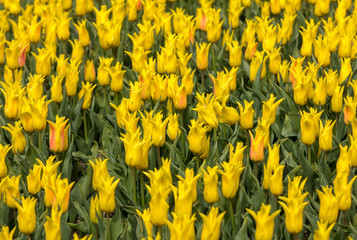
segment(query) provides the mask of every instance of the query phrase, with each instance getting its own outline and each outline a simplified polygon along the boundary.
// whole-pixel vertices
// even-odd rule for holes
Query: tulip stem
[[[255,173],[256,179],[260,182],[258,179],[258,162],[256,161],[253,163],[255,164],[254,169],[255,167]]]
[[[108,238],[106,239],[110,240],[111,239],[110,230],[110,220],[109,213],[106,213],[107,223],[107,232],[108,236],[107,234]]]
[[[311,164],[312,163],[311,160],[311,146],[307,146],[308,158],[309,163]]]
[[[87,127],[86,114],[86,110],[83,110],[83,118],[84,130],[85,142],[87,142]]]
[[[160,147],[156,147],[157,157],[157,163],[159,169],[161,166],[161,160],[160,151]]]
[[[213,70],[215,73],[216,71],[216,60],[214,48],[214,45],[212,45],[211,48],[212,56]]]
[[[144,172],[140,171],[140,186],[141,196],[142,206],[144,209],[145,205],[145,201],[144,190],[144,184],[143,173]]]
[[[42,133],[40,130],[38,133],[38,138],[39,150],[42,151],[41,138]]]
[[[204,93],[204,73],[202,69],[201,71],[201,80],[202,90]]]
[[[136,206],[137,201],[136,200],[136,169],[133,167],[131,167],[131,175],[132,179],[133,195],[133,199]]]
[[[233,236],[237,235],[236,234],[235,218],[234,217],[233,203],[233,199],[229,199],[229,205],[230,209],[229,209],[231,217],[232,222]]]

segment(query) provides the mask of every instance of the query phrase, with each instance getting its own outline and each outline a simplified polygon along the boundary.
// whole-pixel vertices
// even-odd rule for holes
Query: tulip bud
[[[196,43],[197,56],[196,59],[197,68],[200,70],[204,70],[208,68],[208,60],[209,50],[211,43],[207,44],[208,43],[203,43],[199,45]]]
[[[212,168],[208,166],[207,169],[207,171],[203,170],[204,174],[204,198],[207,203],[212,204],[218,201],[219,200],[218,189],[217,190],[218,178],[217,172],[218,170],[218,166],[216,166]]]
[[[216,207],[212,207],[208,215],[205,215],[201,213],[199,213],[203,221],[203,226],[201,235],[201,239],[219,240],[217,239],[219,239],[221,223],[226,212],[222,212],[222,213],[218,215],[219,209]]]
[[[5,127],[3,126],[2,128],[10,132],[12,136],[12,141],[11,146],[12,144],[12,150],[14,154],[18,154],[16,153],[22,154],[26,146],[26,140],[24,135],[22,131],[22,127],[19,125],[22,124],[18,121],[16,122],[15,122],[14,126],[9,123],[8,122],[7,127]]]
[[[37,199],[32,197],[24,198],[22,195],[21,200],[22,206],[17,202],[15,202],[16,207],[18,211],[17,222],[18,220],[19,231],[25,234],[25,235],[29,235],[34,232],[34,231],[36,227],[36,214],[35,210],[36,204]]]

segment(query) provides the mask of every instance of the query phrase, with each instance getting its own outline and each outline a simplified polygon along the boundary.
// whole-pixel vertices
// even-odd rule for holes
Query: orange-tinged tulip
[[[260,134],[256,134],[255,138],[249,130],[251,144],[250,153],[250,159],[255,162],[263,161],[264,159],[264,136]]]
[[[197,68],[200,70],[204,70],[208,68],[208,60],[209,50],[211,43],[207,44],[208,43],[203,43],[199,45],[196,43],[197,56],[196,59]]]
[[[68,131],[70,124],[66,125],[69,120],[69,119],[65,120],[65,117],[59,117],[57,114],[55,123],[50,121],[47,122],[50,124],[49,143],[51,151],[58,153],[66,151],[68,147]]]
[[[82,43],[82,46],[85,47],[89,45],[90,43],[90,39],[89,34],[86,28],[86,20],[88,19],[86,19],[81,22],[78,22],[78,24],[73,24],[76,28],[78,33],[79,41],[83,42]],[[76,12],[77,10],[78,5],[76,8]],[[84,2],[83,0],[82,2]],[[77,1],[78,3],[78,0]]]
[[[94,82],[96,78],[96,71],[95,69],[93,60],[90,60],[88,59],[85,64],[84,69],[84,77],[86,82]]]
[[[356,117],[356,103],[351,96],[346,96],[348,97],[344,98],[345,105],[343,109],[344,117],[344,123],[347,125],[349,125],[352,120]]]

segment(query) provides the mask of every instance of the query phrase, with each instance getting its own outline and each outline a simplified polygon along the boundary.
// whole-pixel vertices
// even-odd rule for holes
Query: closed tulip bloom
[[[314,51],[315,57],[317,58],[319,65],[320,63],[322,67],[326,67],[326,66],[330,65],[330,53],[328,45],[327,38],[325,37],[323,38],[320,34],[314,44],[315,53]]]
[[[178,187],[172,186],[172,189],[175,202],[175,209],[174,213],[179,216],[185,216],[183,215],[191,216],[192,212],[192,210],[193,198],[191,194],[191,187],[193,186],[189,186],[183,183],[183,181],[179,181],[181,182],[178,182]]]
[[[76,68],[72,68],[72,69],[67,70],[67,72],[65,84],[66,92],[68,97],[72,97],[76,95],[77,91],[77,87],[79,79],[79,72]]]
[[[3,179],[2,180],[3,187],[2,191],[4,199],[5,204],[10,208],[16,208],[16,206],[17,200],[14,199],[20,199],[20,195],[19,184],[21,176],[22,175],[17,175],[19,176],[13,176],[11,177],[7,176]]]
[[[92,223],[98,224],[98,219],[97,214],[100,218],[102,216],[102,212],[100,208],[99,202],[99,198],[98,195],[94,195],[96,196],[91,198],[90,207],[90,219]]]
[[[330,238],[330,234],[335,224],[336,223],[333,223],[329,225],[329,223],[320,219],[317,223],[318,230],[317,228],[314,232],[314,240],[329,240]]]
[[[84,77],[86,82],[94,82],[96,78],[96,71],[95,69],[93,60],[90,60],[88,59],[85,64],[84,69]]]
[[[34,164],[32,169],[29,170],[29,173],[27,177],[27,188],[29,192],[30,193],[34,195],[38,193],[41,189],[41,175],[42,169],[40,165],[36,164]]]
[[[128,106],[130,112],[134,112],[139,111],[143,103],[141,96],[142,87],[139,81],[135,81],[134,83],[130,81],[129,83],[130,89],[130,94]]]
[[[277,26],[269,25],[266,29],[265,40],[264,38],[263,45],[263,49],[266,51],[271,52],[273,49],[275,45],[277,38]]]
[[[326,78],[320,77],[318,81],[315,81],[315,91],[313,99],[314,104],[318,106],[321,105],[321,106],[325,105],[326,101]]]
[[[5,161],[7,153],[9,152],[12,147],[10,145],[6,145],[4,146],[0,144],[0,179],[1,179],[7,176],[7,174],[8,170],[6,165],[6,161]]]
[[[254,58],[257,51],[257,46],[259,44],[255,41],[255,37],[253,40],[254,41],[248,42],[248,44],[244,54],[244,58],[248,61],[250,61]]]
[[[92,93],[97,85],[95,84],[93,85],[92,83],[88,82],[84,83],[83,81],[82,84],[82,88],[78,94],[78,96],[79,100],[83,98],[82,107],[83,110],[87,109],[90,107],[92,100]]]
[[[182,239],[191,240],[195,240],[195,228],[194,223],[196,219],[194,213],[192,216],[184,215],[177,215],[174,213],[172,213],[173,217],[173,221],[171,222],[170,223],[167,219],[164,223],[168,226],[170,233],[170,240],[178,240]]]
[[[43,87],[42,85],[45,79],[45,77],[41,75],[33,74],[35,75],[30,74],[29,81],[26,88],[27,88],[27,92],[28,98],[39,99],[42,97],[43,91]]]
[[[59,175],[56,180],[56,189],[54,193],[55,194],[55,198],[53,202],[52,206],[54,206],[58,205],[61,209],[61,211],[66,212],[67,212],[68,208],[70,192],[74,184],[74,182],[73,182],[69,184],[67,178],[61,179],[61,175]]]
[[[335,88],[331,99],[331,108],[334,113],[338,113],[342,111],[343,101],[342,102],[343,98],[344,86],[339,86]]]
[[[83,57],[84,51],[83,45],[82,42],[76,39],[73,40],[75,41],[68,40],[72,47],[71,60],[71,62],[73,62],[77,63],[81,61]]]
[[[328,151],[332,149],[332,143],[333,129],[335,122],[336,121],[332,122],[331,120],[326,120],[325,125],[324,127],[321,120],[320,121],[320,126],[319,143],[319,147],[321,150]]]
[[[38,55],[32,53],[36,61],[36,73],[40,75],[49,76],[51,73],[51,62],[50,53],[47,49],[43,48],[39,49],[38,50]]]
[[[196,96],[198,102],[195,109],[194,107],[193,110],[197,111],[198,115],[198,119],[200,123],[204,123],[208,125],[210,128],[218,128],[219,122],[215,112],[215,106],[214,108],[215,100],[215,96],[212,96],[212,92],[211,94],[206,94],[205,96],[204,92],[202,95],[198,94]]]
[[[145,209],[144,209],[142,213],[137,209],[136,211],[137,213],[143,221],[147,234],[148,238],[153,237],[153,232],[152,234],[153,226],[153,225],[150,220],[151,213],[149,208]],[[143,233],[143,228],[142,231]]]
[[[258,134],[257,132],[255,138],[249,130],[251,146],[250,151],[250,159],[255,162],[262,161],[264,160],[264,137],[262,134]]]
[[[201,213],[199,213],[203,221],[203,226],[201,235],[201,239],[210,240],[217,240],[219,239],[221,223],[225,214],[225,211],[218,215],[219,211],[219,209],[218,208],[213,206],[207,216]]]
[[[161,147],[165,142],[165,135],[166,126],[168,122],[169,119],[168,118],[163,121],[162,120],[163,116],[162,113],[156,113],[153,118],[152,120],[153,128],[152,137],[153,145],[157,147]]]
[[[57,207],[52,207],[51,212],[51,216],[52,217],[46,216],[47,221],[45,222],[44,227],[45,231],[46,239],[57,240],[61,240],[60,222],[61,220],[62,210],[58,210],[60,209]]]
[[[332,186],[331,188],[327,187],[322,187],[323,192],[317,189],[317,193],[319,197],[320,201],[319,218],[321,221],[325,221],[329,223],[334,223],[337,219],[339,211],[338,204],[339,206],[339,201],[342,195],[338,196],[334,196],[332,193]]]
[[[18,220],[19,231],[25,234],[25,235],[29,235],[34,232],[34,231],[36,227],[36,214],[35,210],[36,204],[37,199],[32,197],[24,198],[23,196],[21,197],[22,207],[17,201],[15,204],[18,211],[17,222]]]
[[[348,174],[338,173],[333,182],[335,195],[337,196],[341,196],[339,200],[338,207],[338,209],[342,211],[346,211],[350,209],[351,207],[352,195],[351,197],[352,192],[352,188],[353,184],[357,177],[357,176],[353,177],[348,183]]]
[[[69,12],[68,12],[62,11],[64,12],[60,12],[56,18],[57,28],[57,36],[59,40],[61,40],[65,41],[69,39],[70,35],[70,22],[72,18],[70,17],[68,17]]]
[[[180,128],[179,130],[179,126],[178,117],[179,115],[175,113],[174,115],[170,114],[168,117],[167,133],[167,134],[172,142],[173,141],[178,137],[180,136],[181,132]]]
[[[269,186],[271,193],[275,196],[280,196],[283,192],[283,177],[284,165],[279,165],[279,167],[275,169],[271,177],[270,178],[270,186]]]
[[[4,111],[5,117],[11,120],[14,120],[19,118],[21,107],[21,101],[23,97],[25,94],[25,89],[20,86],[11,85],[7,85],[3,84],[3,88],[1,90],[5,98],[5,102]]]
[[[66,77],[67,75],[68,63],[68,59],[67,57],[66,59],[64,54],[62,54],[58,57],[60,58],[56,57],[57,65],[56,72],[57,70],[57,75],[62,77]]]
[[[153,187],[146,186],[151,196],[151,199],[149,204],[151,216],[150,219],[151,219],[151,223],[156,226],[161,226],[166,224],[167,216],[169,208],[169,206],[167,202],[167,198],[169,194],[171,191],[171,189],[167,189],[163,191],[161,191],[155,186],[156,187],[151,186]]]
[[[76,28],[78,33],[79,41],[81,41],[83,47],[89,46],[90,42],[90,39],[89,34],[86,28],[86,19],[81,22],[78,22],[78,24],[73,24]],[[77,8],[76,9],[77,11]]]
[[[5,49],[6,64],[8,68],[12,70],[16,69],[20,67],[18,63],[19,57],[21,56],[20,49],[20,44],[18,40],[13,40],[10,42],[7,41],[6,43],[8,46],[9,47]]]
[[[224,170],[225,171],[219,170],[218,171],[222,177],[222,192],[225,198],[230,199],[234,198],[238,190],[241,173],[243,172],[244,168],[232,163],[223,162],[222,164],[221,164]]]
[[[311,112],[310,114],[304,111],[299,113],[301,114],[301,117],[300,125],[301,133],[301,140],[304,144],[311,145],[315,142],[316,139],[314,125],[314,117]]]
[[[209,137],[207,138],[206,134],[207,130],[207,127],[203,126],[203,123],[199,123],[197,120],[191,119],[191,126],[189,126],[190,130],[187,136],[188,144],[189,142],[189,147],[190,151],[194,153],[194,154],[201,155],[206,151],[205,147],[205,143]]]
[[[67,121],[68,123],[69,119],[65,120],[65,117],[59,117],[57,114],[56,119],[56,123],[49,121],[48,122],[50,126],[49,141],[49,143],[51,151],[58,153],[66,151],[68,147],[68,130],[70,125],[68,124],[67,126]]]
[[[255,239],[258,240],[268,240],[273,238],[274,230],[274,218],[279,215],[279,214],[281,210],[278,210],[274,212],[270,215],[271,205],[266,205],[263,203],[260,210],[256,214],[253,210],[249,209],[245,209],[254,219],[256,223]]]
[[[123,51],[131,58],[132,66],[132,68],[138,73],[139,73],[145,68],[145,64],[147,61],[147,55],[151,52],[149,51],[145,51],[143,47],[136,47],[138,48],[134,48],[132,53],[127,51]]]
[[[242,7],[238,8],[233,7],[227,10],[228,14],[228,20],[229,24],[233,29],[238,28],[239,24],[240,16],[242,12],[244,9],[243,5]]]
[[[63,92],[62,85],[63,77],[62,77],[58,75],[55,78],[52,74],[51,79],[52,77],[51,95],[51,97],[52,101],[57,103],[61,103],[63,99]]]
[[[220,40],[221,35],[221,31],[223,24],[224,21],[219,22],[220,19],[210,17],[208,22],[207,23],[206,27],[207,31],[207,39],[210,43],[214,43],[218,41],[219,38]],[[220,10],[221,9],[217,10],[220,11]]]
[[[247,129],[251,129],[253,126],[253,121],[254,111],[253,107],[254,101],[248,102],[245,99],[244,101],[244,109],[242,106],[238,101],[237,103],[239,108],[240,114],[240,124],[242,128]]]
[[[356,117],[356,102],[354,102],[352,97],[350,96],[346,96],[348,97],[344,98],[345,105],[343,109],[344,117],[344,123],[347,125],[349,125],[352,120]]]
[[[96,187],[99,193],[99,199],[100,209],[104,212],[109,213],[114,211],[115,207],[115,190],[120,179],[115,180],[114,182],[115,177],[111,177],[111,178],[102,179],[101,183],[98,185]]]
[[[208,60],[209,50],[211,43],[207,44],[208,43],[203,43],[199,45],[196,43],[197,56],[196,59],[197,68],[200,70],[204,70],[208,68]]]
[[[108,58],[100,57],[100,65],[98,69],[98,74],[97,79],[101,86],[105,86],[109,85],[110,81],[108,69],[108,67],[109,69],[111,64],[114,59],[112,58]],[[120,66],[121,69],[121,66],[117,62],[118,67],[114,69],[116,69]],[[117,72],[116,70],[115,72]]]
[[[12,240],[16,229],[16,225],[11,231],[10,233],[9,231],[9,227],[7,226],[2,226],[2,228],[0,232],[0,239],[7,240]]]
[[[111,80],[111,90],[114,92],[119,92],[122,90],[123,86],[123,82],[124,74],[127,72],[124,70],[122,70],[122,67],[123,63],[119,64],[121,63],[117,62],[114,67],[106,68],[105,68],[108,72],[110,76]],[[98,76],[99,74],[99,69],[98,71]]]
[[[229,65],[232,67],[238,67],[241,65],[242,61],[242,45],[239,45],[239,42],[234,40],[234,41],[231,42],[233,43],[229,43],[228,42],[227,47],[229,51]]]
[[[14,154],[18,154],[16,153],[22,154],[26,146],[26,140],[24,135],[22,131],[22,127],[19,125],[22,124],[18,121],[14,123],[14,126],[9,123],[8,122],[7,127],[1,127],[11,133],[12,137],[12,141],[11,146],[12,144],[12,150]]]
[[[337,71],[334,71],[331,69],[330,68],[328,72],[324,71],[324,73],[326,77],[326,92],[328,96],[332,97],[334,92],[338,86],[339,84],[339,77],[337,73]]]
[[[266,60],[268,56],[265,56],[264,58],[265,52],[261,51],[263,52],[256,51],[252,60],[250,64],[250,71],[249,75],[250,77],[250,81],[255,81],[256,77],[256,76],[261,65],[262,65],[260,80],[266,76]]]
[[[204,179],[203,177],[204,183],[204,198],[207,203],[212,204],[218,201],[219,199],[217,184],[218,184],[218,177],[217,173],[218,169],[218,166],[215,166],[212,168],[208,166],[207,169],[207,171],[203,170],[204,174]]]
[[[216,112],[219,122],[231,125],[235,125],[239,120],[239,114],[237,110],[235,108],[226,106],[226,102],[228,101],[229,95],[228,95],[223,99],[221,107],[219,111],[220,112],[219,114]],[[217,108],[218,102],[216,102],[215,108]]]
[[[107,167],[107,163],[109,159],[101,160],[95,159],[95,161],[89,161],[89,162],[93,169],[92,186],[94,190],[98,191],[97,187],[98,185],[102,185],[101,182],[106,179],[109,179],[110,177]]]

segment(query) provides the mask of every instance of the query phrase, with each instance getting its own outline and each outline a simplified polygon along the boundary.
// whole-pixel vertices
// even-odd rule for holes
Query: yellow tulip
[[[24,135],[22,131],[22,127],[19,125],[22,124],[18,121],[14,123],[14,126],[9,123],[8,122],[7,127],[1,127],[11,133],[12,137],[12,150],[14,154],[18,154],[16,153],[22,154],[26,146],[26,140]]]
[[[2,180],[3,189],[2,190],[5,204],[10,208],[16,208],[16,206],[17,200],[14,199],[20,199],[20,195],[19,184],[21,176],[22,175],[17,175],[19,176],[13,176],[11,177],[7,176],[3,179]]]
[[[319,147],[321,150],[328,151],[332,149],[332,144],[333,128],[335,124],[335,120],[333,123],[331,120],[326,120],[325,125],[324,127],[321,120],[320,121],[320,126],[319,143]]]
[[[134,83],[130,81],[129,83],[130,89],[130,94],[128,106],[130,112],[134,112],[139,111],[143,103],[141,96],[142,87],[139,81],[135,81]]]
[[[339,206],[339,201],[342,195],[338,196],[334,196],[332,193],[332,186],[331,188],[327,187],[322,187],[323,192],[317,189],[317,193],[319,197],[320,201],[319,218],[322,221],[330,223],[328,224],[334,223],[337,219],[339,211],[338,204]]]
[[[89,161],[89,162],[93,169],[92,186],[94,190],[98,191],[97,186],[102,185],[104,184],[100,183],[105,180],[110,178],[110,176],[107,167],[107,163],[109,159],[101,160],[95,159],[95,161]]]
[[[338,209],[342,211],[346,211],[350,209],[351,207],[351,196],[352,188],[353,184],[357,177],[357,176],[353,177],[348,183],[348,177],[349,173],[345,174],[346,173],[340,173],[339,169],[335,178],[333,182],[335,195],[337,196],[341,196],[339,200],[338,207]]]
[[[151,196],[151,199],[149,204],[151,216],[150,215],[151,223],[156,226],[161,226],[166,224],[168,209],[169,211],[169,206],[166,199],[171,191],[171,189],[167,189],[162,191],[159,190],[157,186],[151,186],[153,187],[146,186]]]
[[[267,56],[264,57],[265,52],[261,51],[262,52],[256,51],[254,54],[254,56],[250,64],[250,71],[249,75],[250,77],[250,81],[255,81],[256,76],[260,67],[262,66],[261,72],[260,79],[264,78],[266,75],[266,62]]]
[[[148,238],[153,237],[153,233],[152,232],[153,228],[153,224],[151,223],[150,218],[151,213],[149,207],[148,209],[144,209],[142,213],[137,209],[136,211],[137,213],[143,221],[147,234]]]
[[[12,240],[16,229],[16,225],[11,231],[10,233],[9,231],[9,227],[7,226],[2,226],[2,228],[0,232],[0,239],[7,240]]]
[[[63,12],[59,12],[56,18],[57,28],[57,35],[58,39],[65,41],[69,39],[70,35],[70,31],[69,26],[70,28],[70,22],[72,18],[73,17],[68,17],[69,13],[64,11]]]
[[[39,49],[38,50],[38,55],[37,55],[32,52],[33,55],[36,61],[36,73],[40,75],[49,76],[51,73],[51,64],[50,53],[47,49],[43,48]]]
[[[205,215],[201,213],[199,213],[203,221],[203,226],[201,235],[201,239],[213,240],[217,240],[219,239],[221,223],[225,214],[225,211],[218,215],[219,211],[219,209],[218,208],[213,206],[207,215]]]
[[[57,70],[57,75],[61,77],[66,77],[67,75],[68,63],[68,59],[67,57],[66,59],[64,54],[62,54],[58,57],[56,57],[57,65],[56,72]]]
[[[62,210],[58,210],[60,209],[57,207],[53,207],[51,211],[51,217],[47,216],[46,217],[47,221],[45,222],[44,227],[45,231],[46,239],[57,240],[61,240],[60,222],[61,220]]]
[[[90,207],[90,219],[92,223],[98,224],[98,220],[97,213],[100,218],[102,216],[102,212],[99,205],[99,199],[98,195],[94,195],[96,196],[91,198]]]
[[[191,119],[191,126],[189,126],[190,130],[187,136],[187,139],[189,144],[189,148],[191,152],[200,156],[207,155],[204,153],[209,151],[209,139],[211,138],[206,136],[207,131],[207,127],[203,126],[203,123],[199,123],[197,120]]]
[[[66,125],[69,119],[65,120],[65,117],[59,117],[57,114],[56,119],[56,123],[49,121],[48,122],[50,126],[49,140],[49,144],[51,151],[58,153],[66,151],[68,147],[68,131],[70,124]]]
[[[217,190],[218,178],[217,172],[218,170],[218,166],[215,166],[212,168],[208,166],[207,169],[207,171],[203,170],[204,174],[204,198],[207,203],[212,204],[218,201],[219,200],[218,189]]]
[[[79,100],[83,98],[82,107],[83,110],[87,109],[90,107],[92,100],[92,93],[97,85],[95,84],[93,85],[92,83],[88,82],[84,83],[83,81],[82,84],[82,88],[78,94],[78,96]]]
[[[178,175],[177,176],[179,179],[178,183],[183,184],[183,187],[189,189],[191,194],[190,195],[193,204],[197,199],[197,182],[201,174],[202,173],[200,173],[195,176],[194,177],[194,173],[193,169],[186,168],[185,173],[185,178],[182,177]]]
[[[51,97],[52,101],[57,103],[61,103],[63,99],[63,94],[62,85],[63,77],[62,77],[58,75],[55,78],[52,74],[51,79],[52,79],[51,92]]]
[[[244,109],[242,106],[238,101],[237,103],[239,108],[240,114],[240,124],[243,129],[251,129],[253,126],[253,119],[254,111],[253,107],[254,101],[248,102],[245,99],[244,102]]]
[[[17,202],[15,202],[16,207],[18,211],[17,222],[18,220],[19,231],[25,234],[25,235],[29,235],[34,232],[34,231],[36,227],[36,214],[35,210],[36,204],[37,199],[33,197],[27,197],[26,199],[22,196],[21,198],[22,206]]]
[[[224,170],[225,171],[219,170],[218,171],[222,177],[222,192],[225,198],[230,199],[234,198],[238,190],[239,186],[239,181],[242,171],[243,173],[244,167],[240,166],[237,165],[232,162],[226,163],[228,162],[224,162],[221,164]]]
[[[72,24],[76,27],[78,34],[79,41],[82,42],[82,46],[84,47],[89,46],[90,42],[90,39],[89,34],[86,28],[86,19],[81,22],[78,22],[78,24]],[[76,9],[76,13],[77,11],[78,5],[77,5]],[[77,0],[77,3],[80,1]],[[83,0],[81,1],[84,2]]]
[[[79,79],[79,72],[76,68],[76,67],[71,68],[67,70],[65,85],[66,91],[68,97],[72,97],[76,95],[77,91],[77,87]]]
[[[184,215],[177,215],[174,213],[172,213],[173,217],[173,221],[171,222],[170,223],[167,219],[164,223],[168,226],[170,233],[170,240],[179,240],[183,239],[190,240],[195,240],[195,230],[194,223],[196,219],[194,213],[192,216]]]
[[[173,141],[178,137],[180,137],[181,131],[179,128],[178,116],[180,115],[176,114],[170,114],[168,117],[167,133],[167,134],[172,142]]]
[[[122,70],[123,63],[119,64],[121,63],[117,62],[114,67],[110,67],[105,68],[108,72],[110,76],[111,80],[111,90],[114,92],[119,92],[122,90],[123,86],[123,82],[124,74],[127,72],[124,70]],[[98,71],[98,78],[99,76],[99,69]]]
[[[278,210],[274,212],[270,215],[270,213],[271,205],[266,205],[263,203],[260,210],[256,214],[253,210],[249,209],[245,209],[254,219],[256,223],[255,239],[258,240],[266,240],[271,239],[273,238],[274,228],[274,218],[279,215],[279,214],[281,210]]]
[[[101,175],[101,182],[96,187],[99,193],[99,201],[100,209],[104,212],[109,213],[114,211],[115,209],[115,190],[120,179],[115,180],[114,182],[115,177],[108,178],[104,179]]]
[[[10,145],[6,145],[4,146],[0,144],[0,179],[1,179],[7,176],[8,168],[7,170],[6,159],[5,161],[7,153],[9,152],[12,147]]]
[[[29,173],[27,177],[27,188],[29,192],[30,193],[34,195],[38,193],[40,191],[41,187],[41,177],[42,169],[40,165],[36,164],[34,164],[32,169],[29,170]]]
[[[96,71],[95,69],[93,60],[90,60],[88,59],[85,64],[84,69],[84,77],[86,82],[94,82],[96,78]]]
[[[270,98],[266,101],[261,102],[263,103],[262,109],[263,107],[263,114],[262,118],[265,119],[269,119],[270,117],[270,122],[271,124],[275,122],[277,108],[284,99],[284,98],[281,99],[275,102],[276,97],[272,94],[270,94]]]
[[[100,65],[98,69],[98,74],[97,79],[101,86],[105,86],[109,85],[110,81],[108,68],[111,69],[110,66],[112,62],[115,59],[111,58],[108,58],[100,57]],[[113,71],[118,69],[119,71],[121,68],[121,64],[120,66],[118,62],[117,65],[117,67],[111,70],[113,70]],[[116,71],[112,73],[116,73],[118,71]],[[114,81],[116,82],[116,77]]]
[[[345,105],[343,109],[344,117],[344,123],[347,125],[349,125],[352,120],[356,117],[356,103],[351,96],[346,96],[348,97],[344,98]]]
[[[300,125],[301,133],[301,140],[304,144],[311,145],[315,142],[316,136],[315,136],[314,121],[314,117],[312,113],[308,113],[304,111],[299,113],[301,114],[301,117]]]
[[[203,43],[199,45],[196,42],[196,47],[197,55],[196,60],[197,68],[200,70],[204,70],[208,68],[208,60],[209,50],[211,43],[207,44],[208,43]]]
[[[131,58],[132,65],[132,68],[138,73],[139,73],[145,68],[145,64],[147,61],[147,56],[150,52],[151,51],[147,51],[142,47],[138,47],[134,48],[132,53],[127,51],[123,51]]]
[[[335,224],[336,223],[333,223],[329,225],[329,223],[320,219],[317,223],[318,230],[317,228],[314,232],[314,240],[326,240],[330,239],[330,234]]]
[[[215,100],[215,96],[212,96],[212,94],[208,94],[205,96],[204,92],[202,95],[198,94],[196,96],[198,102],[195,109],[194,107],[193,110],[197,111],[198,115],[198,119],[200,123],[204,123],[208,125],[210,128],[217,128],[219,123],[219,122],[216,115],[214,105]]]

